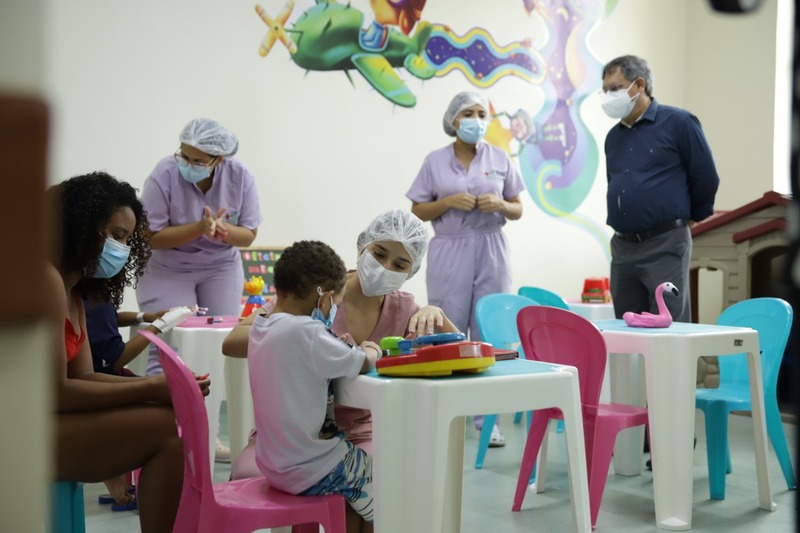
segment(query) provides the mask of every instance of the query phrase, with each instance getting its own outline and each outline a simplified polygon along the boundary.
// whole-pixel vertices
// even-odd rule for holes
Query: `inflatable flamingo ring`
[[[658,314],[654,314],[647,312],[643,312],[639,314],[631,312],[624,312],[623,319],[628,326],[635,327],[664,328],[669,327],[672,323],[672,317],[663,299],[663,293],[668,290],[676,297],[679,293],[678,289],[670,282],[664,282],[657,286],[655,290],[655,296],[658,308]]]

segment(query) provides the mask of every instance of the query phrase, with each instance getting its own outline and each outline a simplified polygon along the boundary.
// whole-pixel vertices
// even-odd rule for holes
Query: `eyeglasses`
[[[177,163],[181,164],[181,163],[192,166],[202,168],[211,166],[217,158],[217,156],[213,156],[210,160],[206,161],[196,160],[198,159],[191,160],[183,153],[181,149],[178,149],[173,155]]]

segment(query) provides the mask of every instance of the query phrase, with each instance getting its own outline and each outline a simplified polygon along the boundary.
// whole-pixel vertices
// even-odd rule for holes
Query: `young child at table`
[[[256,446],[256,464],[273,487],[293,494],[314,495],[341,493],[348,501],[348,531],[373,531],[372,459],[363,451],[344,439],[344,434],[323,432],[331,379],[352,378],[371,369],[381,350],[374,342],[366,341],[359,346],[352,346],[337,338],[329,329],[344,294],[346,269],[341,259],[327,244],[316,241],[299,241],[286,249],[274,266],[274,283],[276,291],[276,304],[269,314],[261,314],[254,319],[248,342],[248,363],[256,426],[259,435]]]

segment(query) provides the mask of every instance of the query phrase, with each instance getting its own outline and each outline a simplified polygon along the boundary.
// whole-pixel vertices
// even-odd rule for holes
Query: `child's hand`
[[[379,346],[375,343],[371,341],[365,341],[360,344],[360,346],[364,351],[366,355],[364,363],[362,367],[362,372],[369,371],[373,366],[374,368],[375,363],[380,356],[382,352]]]
[[[202,396],[208,396],[210,392],[210,383],[209,374],[207,373],[201,376],[195,374],[194,376],[200,389]]]

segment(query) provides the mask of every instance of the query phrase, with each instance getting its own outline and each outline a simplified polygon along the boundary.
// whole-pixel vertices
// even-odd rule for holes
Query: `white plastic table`
[[[613,303],[584,303],[580,301],[568,301],[567,303],[570,310],[582,316],[588,320],[599,320],[614,319],[615,317]]]
[[[336,402],[371,410],[373,421],[373,455],[376,531],[383,533],[433,532],[456,532],[460,530],[465,417],[469,415],[523,411],[557,406],[564,414],[574,532],[590,532],[589,510],[584,441],[577,370],[572,367],[516,359],[499,362],[479,375],[462,375],[437,378],[396,378],[380,376],[373,371],[353,380],[341,379],[334,382]]]
[[[649,416],[656,522],[658,528],[674,530],[690,529],[692,524],[693,478],[693,442],[695,423],[696,375],[697,361],[700,356],[723,356],[746,352],[751,390],[759,507],[771,511],[776,510],[769,487],[761,364],[757,331],[747,328],[675,322],[668,328],[636,328],[627,326],[622,320],[600,320],[593,323],[602,331],[610,357],[613,402],[646,405],[640,389],[645,388]],[[629,432],[618,437],[614,455],[616,473],[626,475],[637,475],[641,472],[643,433]],[[639,363],[644,365],[644,384],[640,381]]]

